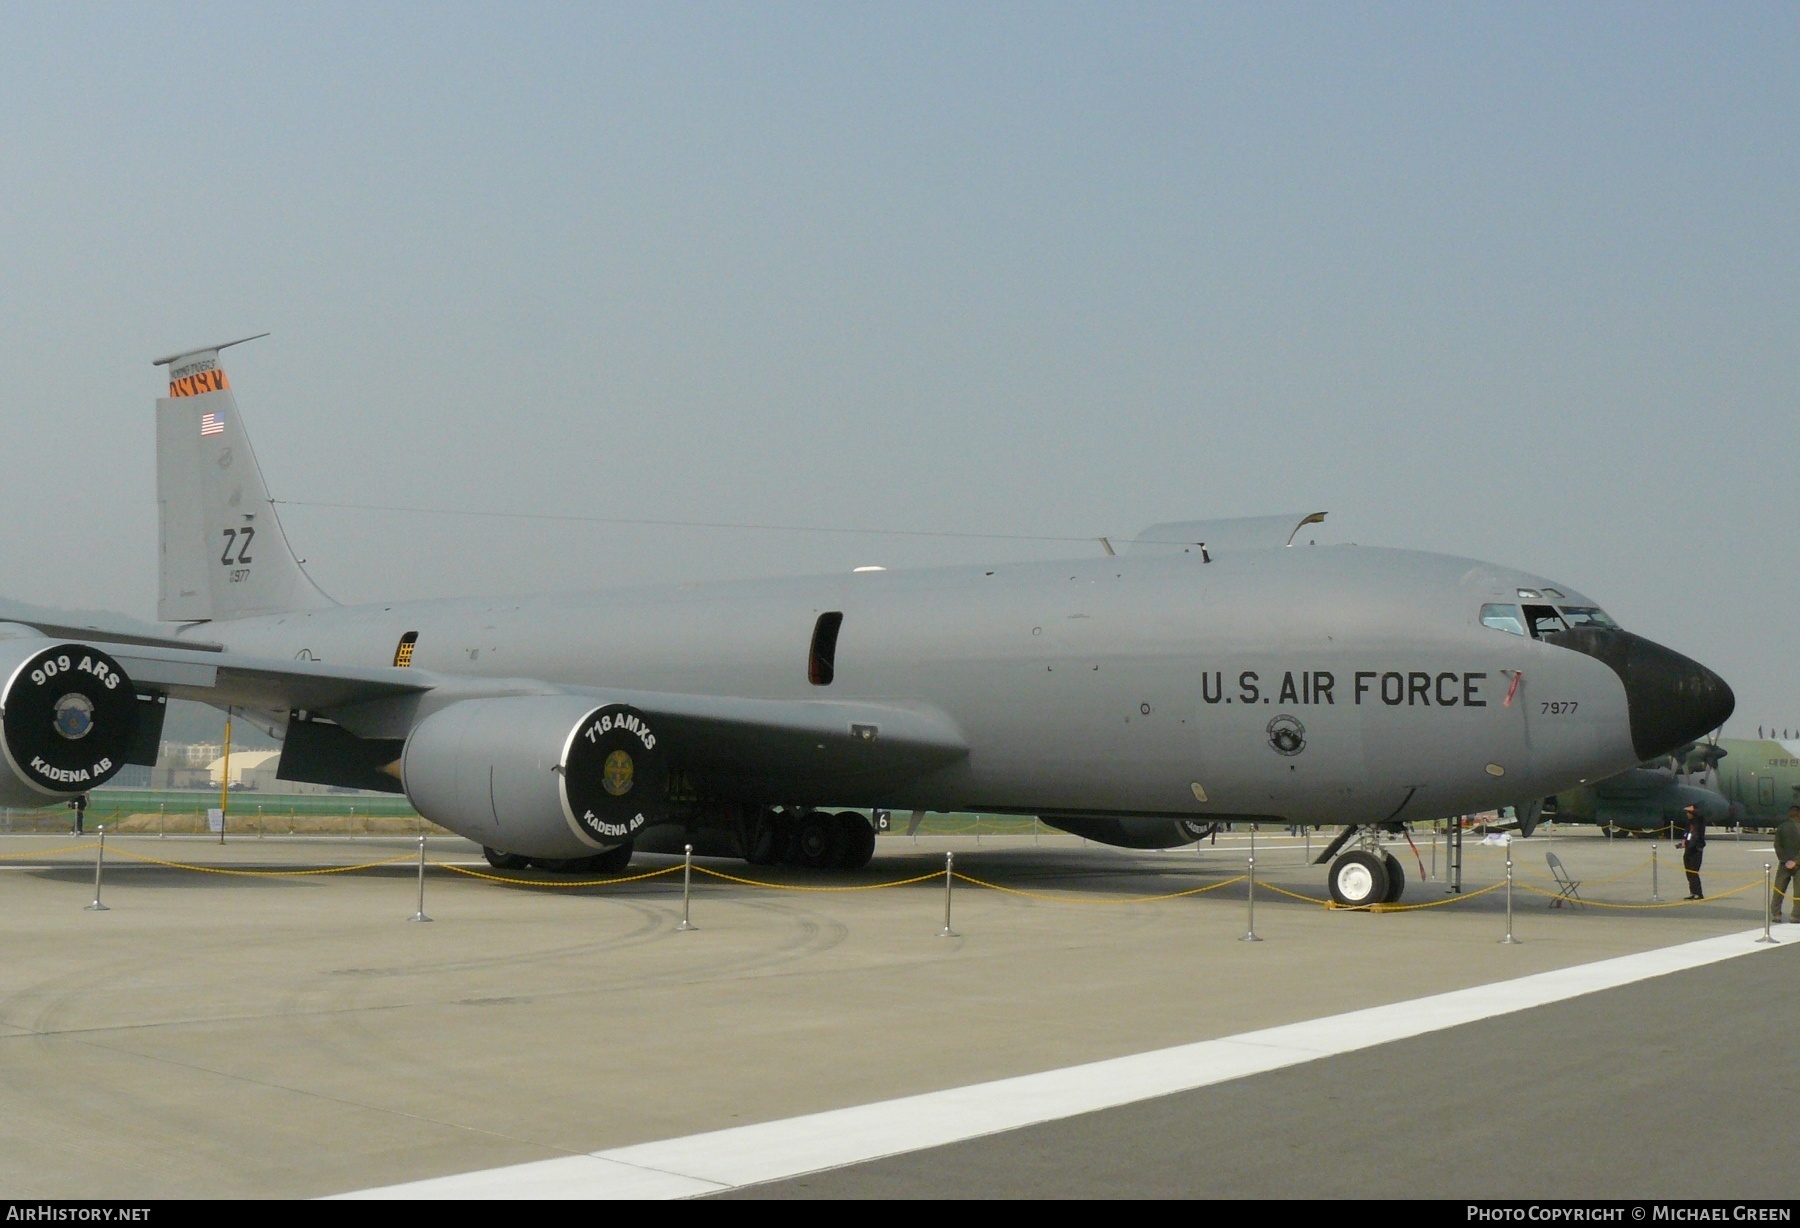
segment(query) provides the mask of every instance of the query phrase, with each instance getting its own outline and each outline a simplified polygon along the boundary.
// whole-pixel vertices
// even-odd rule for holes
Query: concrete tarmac
[[[1787,1161],[1786,1131],[1797,1084],[1795,987],[1800,985],[1800,942],[1760,960],[1734,960],[1281,1071],[984,1138],[713,1195],[717,1198],[1234,1198],[1314,1198],[1789,1200],[1800,1198],[1800,1176]]]
[[[859,887],[941,871],[943,850],[990,889],[958,884],[953,939],[942,938],[942,878],[881,890],[780,890],[697,875],[692,933],[681,933],[679,875],[595,888],[515,887],[432,868],[424,924],[414,924],[415,870],[403,862],[342,875],[249,877],[164,867],[126,854],[235,870],[349,865],[408,855],[414,844],[398,840],[110,839],[105,912],[92,912],[92,847],[46,836],[0,839],[0,901],[9,954],[0,971],[0,1182],[12,1197],[301,1196],[327,1194],[593,1151],[1038,1071],[1352,1010],[1745,929],[1759,920],[1763,840],[1715,838],[1708,856],[1710,901],[1653,909],[1557,909],[1522,888],[1515,899],[1518,946],[1505,946],[1502,892],[1383,916],[1329,911],[1272,889],[1322,896],[1323,870],[1303,865],[1297,841],[1260,840],[1257,943],[1244,943],[1243,883],[1174,899],[1144,899],[1223,883],[1241,873],[1245,841],[1145,855],[1084,845],[1074,838],[885,836],[871,868],[854,876],[746,869],[741,861],[700,863],[725,873],[801,887]],[[1779,953],[1682,974],[1360,1054],[961,1145],[746,1191],[766,1195],[1290,1193],[1485,1194],[1542,1177],[1531,1195],[1568,1198],[1654,1176],[1672,1140],[1699,1126],[1714,1163],[1668,1165],[1667,1196],[1745,1196],[1732,1156],[1756,1153],[1778,1116],[1752,1093],[1764,1071],[1795,1085],[1793,1062],[1780,1068],[1778,997],[1796,958]],[[1595,901],[1648,902],[1647,844],[1574,833],[1515,845],[1520,883],[1551,891],[1542,853],[1555,849]],[[1503,851],[1470,845],[1466,882],[1471,892],[1500,880]],[[1712,1065],[1673,1047],[1692,1022],[1711,1028]],[[1446,901],[1402,846],[1413,904]],[[444,839],[429,856],[485,871],[470,845]],[[1664,845],[1660,895],[1685,895]],[[1044,1174],[1092,1172],[1079,1190]],[[634,873],[673,864],[641,855]]]

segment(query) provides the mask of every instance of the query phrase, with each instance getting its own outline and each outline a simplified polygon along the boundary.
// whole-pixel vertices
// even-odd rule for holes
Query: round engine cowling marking
[[[0,703],[0,748],[13,771],[33,788],[52,794],[84,793],[111,778],[122,766],[138,718],[134,688],[116,661],[102,651],[83,645],[65,644],[43,649],[21,664],[8,681]]]
[[[560,777],[565,814],[577,837],[597,847],[609,847],[633,838],[666,804],[668,776],[665,751],[651,722],[638,709],[618,703],[593,710],[577,726],[565,751]]]

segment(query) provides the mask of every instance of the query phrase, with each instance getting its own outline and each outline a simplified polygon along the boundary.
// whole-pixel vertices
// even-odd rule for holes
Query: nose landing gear
[[[1376,904],[1397,903],[1403,896],[1406,881],[1404,870],[1398,859],[1378,846],[1372,832],[1364,832],[1364,847],[1342,854],[1332,862],[1328,877],[1329,890],[1333,901],[1343,908],[1365,908]]]

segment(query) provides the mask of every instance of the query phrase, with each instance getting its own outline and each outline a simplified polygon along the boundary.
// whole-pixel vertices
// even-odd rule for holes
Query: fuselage
[[[1622,677],[1596,657],[1482,623],[1483,605],[1511,605],[1547,587],[1542,578],[1471,560],[1391,549],[1325,546],[1224,553],[1208,562],[1180,554],[614,590],[585,594],[347,606],[199,625],[192,633],[251,656],[387,667],[410,634],[410,667],[437,675],[535,679],[575,690],[621,689],[795,700],[857,699],[928,708],[947,715],[967,738],[967,759],[878,797],[835,799],[847,805],[1210,819],[1265,815],[1295,822],[1353,823],[1437,817],[1545,795],[1638,763]],[[825,685],[814,681],[820,616],[842,614]],[[1590,604],[1563,586],[1568,602]]]
[[[1717,766],[1716,786],[1729,801],[1737,805],[1739,815],[1758,826],[1774,826],[1784,818],[1788,808],[1800,802],[1800,741],[1768,739],[1720,739],[1719,746],[1727,753]]]

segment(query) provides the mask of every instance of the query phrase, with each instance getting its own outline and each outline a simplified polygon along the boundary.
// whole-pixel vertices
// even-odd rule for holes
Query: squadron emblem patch
[[[625,750],[613,750],[607,758],[603,767],[602,784],[606,792],[615,797],[622,796],[631,790],[634,782],[634,765],[631,757]]]
[[[1273,718],[1266,727],[1269,744],[1278,754],[1285,756],[1297,756],[1306,747],[1304,725],[1296,718],[1285,713]]]

